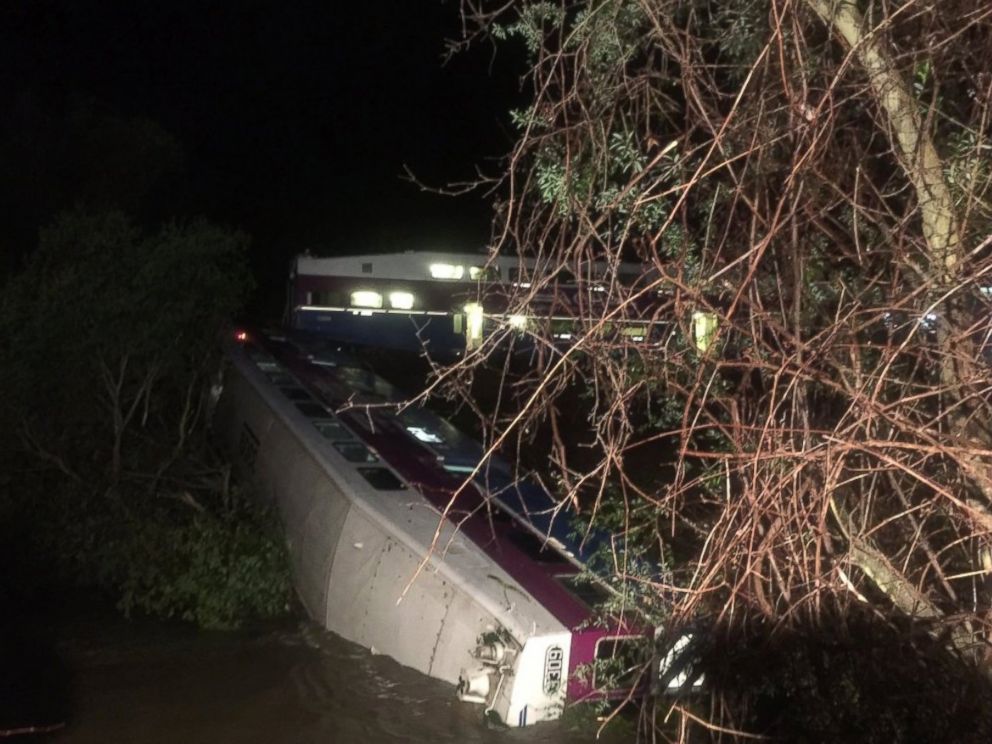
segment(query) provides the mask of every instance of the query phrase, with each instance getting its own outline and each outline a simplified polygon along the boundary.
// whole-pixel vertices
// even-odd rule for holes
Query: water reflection
[[[66,729],[52,739],[67,744],[118,743],[165,744],[285,742],[294,744],[427,742],[562,744],[582,741],[556,723],[509,731],[492,730],[483,725],[480,707],[457,702],[451,685],[433,680],[306,623],[235,634],[198,633],[182,627],[127,623],[101,618],[61,631],[58,649],[72,671],[71,711]]]

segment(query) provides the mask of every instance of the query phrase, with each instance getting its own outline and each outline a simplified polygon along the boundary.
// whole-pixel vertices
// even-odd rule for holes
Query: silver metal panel
[[[324,622],[326,627],[348,639],[366,646],[372,645],[367,639],[366,621],[371,590],[387,538],[382,529],[353,508],[349,513],[332,564],[329,580],[328,597]]]
[[[270,429],[269,434],[261,439],[256,468],[256,477],[275,498],[287,532],[302,544],[302,536],[305,520],[310,511],[313,497],[325,479],[321,469],[302,447],[284,423],[277,421]]]
[[[327,622],[329,628],[381,653],[385,653],[422,672],[455,683],[463,669],[473,661],[470,654],[480,634],[493,626],[493,617],[429,564],[410,585],[423,558],[386,534],[381,527],[356,510],[349,515],[331,574]]]
[[[447,610],[434,647],[429,674],[443,679],[456,680],[464,669],[476,665],[468,650],[474,649],[480,635],[485,631],[493,629],[493,618],[465,593],[456,591],[452,595],[447,605]]]
[[[311,597],[312,607],[308,604],[312,617],[319,618],[325,616],[328,599],[327,593],[331,568],[341,535],[351,504],[335,486],[326,480],[318,485],[318,492],[312,500],[312,507],[305,520],[299,565],[299,582],[301,586],[313,587],[308,592]]]

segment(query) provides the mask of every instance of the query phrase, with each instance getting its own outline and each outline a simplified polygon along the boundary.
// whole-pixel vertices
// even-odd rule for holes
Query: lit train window
[[[362,443],[355,441],[333,442],[334,447],[347,461],[355,463],[375,463],[380,460],[371,450]]]
[[[351,305],[355,307],[370,308],[383,308],[383,296],[378,292],[370,290],[358,290],[351,293]]]
[[[413,308],[415,301],[414,295],[412,293],[404,291],[394,291],[389,293],[389,299],[390,307],[394,309],[399,309],[408,310]]]
[[[415,437],[418,441],[429,444],[444,444],[444,439],[427,428],[418,426],[407,426],[406,430]]]
[[[445,279],[458,280],[462,278],[465,270],[464,266],[445,263],[434,263],[429,266],[430,276],[435,279]]]
[[[500,277],[498,266],[491,266],[485,267],[471,266],[469,269],[469,276],[471,280],[492,281],[498,281]]]
[[[395,476],[390,470],[380,467],[359,467],[358,471],[372,486],[378,490],[406,490],[406,485]]]

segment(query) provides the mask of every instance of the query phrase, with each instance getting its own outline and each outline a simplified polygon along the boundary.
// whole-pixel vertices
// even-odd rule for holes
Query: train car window
[[[648,645],[645,638],[640,636],[604,637],[597,642],[593,673],[593,688],[629,689],[635,686],[642,674],[646,672],[646,665],[648,661]]]
[[[345,441],[341,442],[333,442],[334,447],[347,461],[355,463],[374,463],[379,461],[378,457],[362,443],[354,441]]]
[[[274,371],[270,372],[267,372],[268,379],[274,384],[278,386],[291,386],[295,384],[295,379],[290,375],[280,371]]]
[[[490,282],[499,280],[500,276],[498,266],[488,266],[486,267],[472,266],[469,269],[469,275],[471,280],[477,280]]]
[[[295,403],[296,408],[302,413],[309,418],[325,418],[330,414],[325,407],[317,403],[310,401],[299,401]]]
[[[470,458],[459,458],[457,455],[453,457],[446,455],[438,455],[438,461],[444,469],[446,471],[453,474],[470,474],[474,472],[477,466],[479,460]]]
[[[618,273],[618,277],[621,283],[628,286],[636,284],[643,277],[643,272],[639,269],[621,269]]]
[[[312,304],[319,307],[343,307],[347,305],[347,296],[343,291],[326,290],[324,291],[317,291],[312,293]]]
[[[280,390],[286,397],[293,401],[312,401],[312,396],[305,390],[298,387],[281,387]]]
[[[555,577],[558,582],[589,607],[593,609],[605,603],[610,597],[610,593],[601,585],[587,577],[573,574],[574,575],[559,575]]]
[[[543,540],[529,530],[521,527],[515,529],[508,530],[506,534],[512,544],[521,550],[534,560],[543,564],[564,564],[569,565],[565,558]]]
[[[249,342],[244,345],[245,352],[252,361],[261,369],[268,371],[276,371],[281,369],[281,366],[272,356],[262,349]]]
[[[395,476],[390,470],[380,467],[359,467],[358,471],[372,486],[378,490],[406,490],[406,485]]]
[[[350,432],[339,422],[335,420],[314,421],[314,426],[325,438],[335,440],[345,440],[351,437]]]
[[[420,426],[405,426],[406,430],[415,438],[421,442],[429,444],[441,445],[445,444],[444,439],[438,434],[426,427]]]

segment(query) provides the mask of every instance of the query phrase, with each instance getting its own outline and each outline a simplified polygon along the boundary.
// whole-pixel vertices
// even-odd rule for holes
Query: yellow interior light
[[[415,299],[412,293],[405,291],[392,291],[388,296],[390,307],[394,309],[409,310],[413,308]]]
[[[695,345],[698,350],[705,353],[711,346],[716,334],[718,325],[718,318],[714,313],[701,311],[695,311],[692,316],[692,326]]]
[[[351,305],[355,307],[374,308],[380,308],[384,305],[382,295],[378,292],[367,290],[359,290],[351,293]]]
[[[643,326],[634,325],[636,326],[627,326],[621,329],[622,335],[636,339],[639,338],[643,339],[646,333],[646,328]]]
[[[429,266],[430,274],[433,279],[443,279],[458,280],[462,278],[464,274],[464,266],[445,263],[434,263]]]
[[[481,304],[476,302],[465,304],[464,308],[466,319],[466,348],[471,349],[475,348],[481,344],[483,332],[483,308]]]

